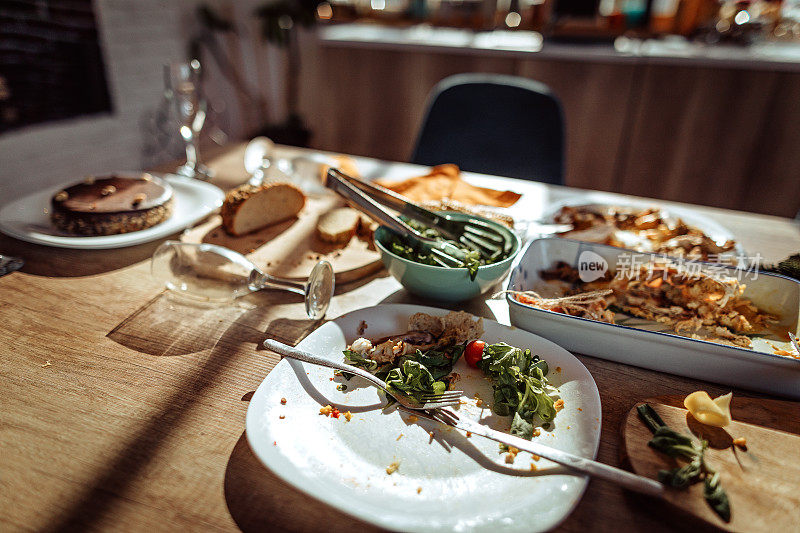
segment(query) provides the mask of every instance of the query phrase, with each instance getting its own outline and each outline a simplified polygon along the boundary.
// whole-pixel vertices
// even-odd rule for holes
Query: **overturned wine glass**
[[[277,289],[290,291],[304,296],[307,316],[312,319],[322,318],[328,309],[335,285],[333,270],[329,262],[320,260],[314,267],[306,283],[272,276],[263,272],[244,256],[232,250],[218,245],[189,243],[169,240],[163,243],[154,253],[151,260],[151,272],[153,277],[163,282],[168,289],[183,296],[208,302],[225,302],[264,289]]]

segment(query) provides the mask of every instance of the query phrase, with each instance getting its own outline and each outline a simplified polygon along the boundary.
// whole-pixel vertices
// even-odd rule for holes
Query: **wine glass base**
[[[192,166],[184,164],[175,171],[176,175],[207,181],[211,180],[214,176],[214,172],[204,164],[199,164]]]

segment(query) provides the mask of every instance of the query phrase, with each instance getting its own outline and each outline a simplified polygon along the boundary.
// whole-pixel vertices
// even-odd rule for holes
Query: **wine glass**
[[[165,95],[168,101],[174,103],[177,116],[181,125],[179,131],[185,144],[186,158],[186,163],[177,169],[176,173],[183,176],[205,180],[212,178],[213,174],[209,168],[200,162],[198,150],[198,138],[206,119],[207,103],[201,94],[200,85],[200,63],[196,58],[187,63],[173,63],[164,66]]]
[[[225,302],[262,289],[277,289],[290,291],[304,296],[307,316],[312,319],[322,318],[327,310],[334,291],[335,283],[332,266],[326,261],[319,261],[312,270],[308,280],[304,283],[272,276],[263,272],[244,256],[225,247],[209,244],[187,243],[169,240],[163,243],[154,253],[151,260],[151,274],[173,292],[197,300],[212,302]]]

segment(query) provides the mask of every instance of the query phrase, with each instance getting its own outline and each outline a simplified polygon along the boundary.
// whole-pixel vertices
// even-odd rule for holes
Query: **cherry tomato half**
[[[474,368],[478,368],[478,363],[481,361],[484,348],[486,343],[480,340],[475,340],[467,344],[464,355],[464,358],[468,365]]]

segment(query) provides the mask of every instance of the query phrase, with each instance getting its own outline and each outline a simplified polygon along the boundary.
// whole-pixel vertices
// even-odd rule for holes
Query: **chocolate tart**
[[[111,235],[139,231],[156,225],[164,221],[172,214],[173,204],[173,191],[171,186],[160,178],[147,174],[138,175],[113,175],[87,179],[56,193],[51,200],[51,220],[58,229],[71,234],[90,236]]]

